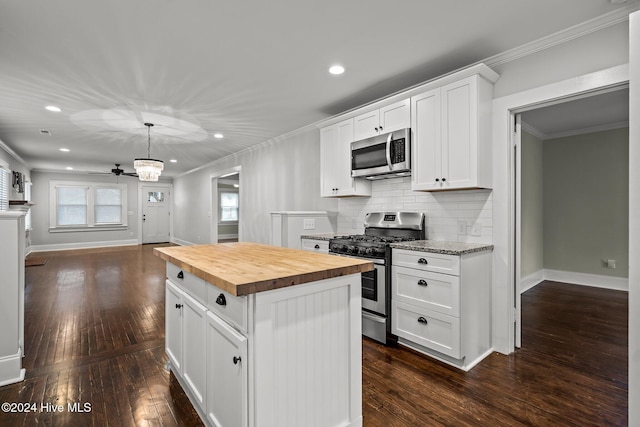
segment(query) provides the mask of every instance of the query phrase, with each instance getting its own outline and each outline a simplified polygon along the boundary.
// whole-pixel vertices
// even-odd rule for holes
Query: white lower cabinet
[[[175,371],[182,373],[182,332],[183,328],[182,321],[182,296],[185,293],[167,279],[166,286],[165,321],[165,350],[168,356],[169,360]]]
[[[490,310],[491,252],[487,251],[459,255],[437,254],[410,250],[392,249],[392,333],[398,336],[399,343],[467,371],[491,352],[490,332]]]
[[[209,368],[207,372],[207,392],[206,412],[208,421],[214,426],[227,427],[246,426],[248,413],[247,372],[248,361],[247,357],[247,338],[228,325],[227,323],[211,312],[207,312],[207,322],[206,353],[209,357]]]
[[[206,289],[201,288],[199,278],[167,263],[166,302],[166,349],[172,370],[205,425],[219,427],[241,427],[362,426],[361,327],[361,275],[355,274],[239,297],[206,283]]]
[[[206,376],[205,334],[206,330],[206,307],[170,281],[167,281],[166,292],[166,351],[175,372],[179,374],[186,383],[193,397],[198,405],[203,406],[205,402]]]
[[[327,254],[329,253],[329,241],[325,240],[314,239],[308,238],[301,238],[301,249],[303,250]]]
[[[198,404],[203,406],[205,403],[207,362],[205,348],[206,344],[206,316],[207,312],[206,307],[187,294],[183,294],[183,365],[182,374],[185,380],[188,384]]]

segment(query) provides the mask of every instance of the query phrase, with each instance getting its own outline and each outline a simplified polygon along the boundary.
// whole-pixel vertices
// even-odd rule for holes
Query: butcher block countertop
[[[236,296],[240,296],[292,286],[310,282],[373,270],[373,262],[337,256],[248,242],[231,243],[187,246],[163,247],[154,249],[154,254],[213,285]]]

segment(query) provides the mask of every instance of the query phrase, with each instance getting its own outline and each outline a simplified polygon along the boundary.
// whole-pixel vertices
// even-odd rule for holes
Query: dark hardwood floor
[[[0,412],[0,426],[107,426],[197,426],[200,422],[176,381],[164,368],[164,262],[152,255],[153,244],[135,247],[48,253],[46,265],[26,268],[25,313],[26,380],[21,383],[0,387],[0,402],[34,403],[37,411],[17,413]],[[363,413],[365,426],[627,426],[627,293],[548,282],[544,282],[523,295],[523,348],[508,356],[494,353],[469,372],[465,373],[403,348],[383,346],[363,338]],[[68,403],[86,412],[69,412]],[[55,405],[63,405],[62,412],[52,412]]]

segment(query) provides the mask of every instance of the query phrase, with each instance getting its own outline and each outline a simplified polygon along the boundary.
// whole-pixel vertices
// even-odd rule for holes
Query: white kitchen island
[[[360,273],[374,268],[371,262],[265,245],[241,242],[227,244],[156,248],[154,253],[167,261],[166,347],[171,369],[206,425],[227,427],[250,426],[296,427],[301,426],[362,426],[361,284]]]

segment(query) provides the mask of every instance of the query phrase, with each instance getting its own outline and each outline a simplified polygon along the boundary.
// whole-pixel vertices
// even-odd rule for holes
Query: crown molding
[[[629,20],[629,14],[640,9],[640,3],[635,3],[630,5],[562,30],[534,41],[506,51],[480,61],[491,67],[497,67],[521,58],[587,35]]]
[[[603,125],[585,128],[579,129],[563,132],[559,132],[551,134],[547,134],[545,140],[569,137],[574,136],[605,131],[612,130],[629,127],[629,121],[625,121],[621,122]]]
[[[2,149],[28,169],[31,170],[31,168],[25,160],[21,157],[12,149],[8,146],[1,140],[0,141],[0,148]]]
[[[548,139],[548,136],[543,132],[523,121],[521,121],[521,129],[529,134],[534,136],[539,139],[542,140]]]

